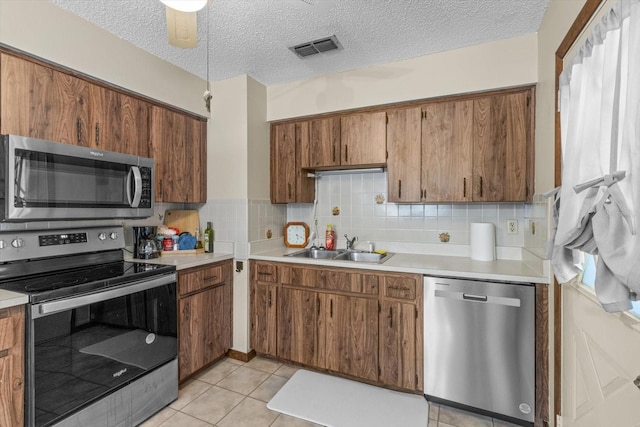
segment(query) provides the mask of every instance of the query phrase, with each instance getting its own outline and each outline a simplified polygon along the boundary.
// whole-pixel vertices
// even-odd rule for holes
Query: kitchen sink
[[[328,250],[312,248],[310,249],[304,249],[300,251],[284,255],[290,257],[316,259],[321,259],[343,261],[377,263],[383,263],[393,255],[392,253],[388,253],[382,254],[356,250]]]

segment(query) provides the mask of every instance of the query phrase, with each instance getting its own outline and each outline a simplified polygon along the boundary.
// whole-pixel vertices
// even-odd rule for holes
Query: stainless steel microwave
[[[13,135],[0,135],[0,221],[5,222],[119,218],[141,218],[153,216],[154,207],[154,163],[153,159]]]

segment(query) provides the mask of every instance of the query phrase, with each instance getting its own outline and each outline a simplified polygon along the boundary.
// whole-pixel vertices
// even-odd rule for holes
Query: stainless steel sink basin
[[[332,260],[343,261],[377,263],[383,263],[394,254],[390,253],[383,254],[354,250],[332,250],[314,249],[304,249],[300,251],[284,255],[289,257]]]

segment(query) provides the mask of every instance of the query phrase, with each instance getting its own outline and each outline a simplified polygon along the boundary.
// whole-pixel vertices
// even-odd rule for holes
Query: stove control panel
[[[48,257],[121,249],[125,248],[123,228],[119,226],[104,226],[102,227],[92,227],[68,229],[33,230],[22,230],[0,231],[0,263],[6,262]]]
[[[87,233],[82,232],[80,233],[67,233],[47,235],[43,235],[39,236],[39,245],[42,246],[61,245],[66,244],[83,243],[87,243]]]

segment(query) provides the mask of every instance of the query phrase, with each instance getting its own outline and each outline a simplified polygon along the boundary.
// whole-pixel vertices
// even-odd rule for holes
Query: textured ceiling
[[[414,57],[537,32],[549,0],[210,0],[206,8],[197,13],[199,46],[192,49],[180,49],[167,44],[165,6],[158,0],[49,0],[57,5],[157,56],[203,78],[207,77],[207,14],[209,14],[209,80],[216,81],[247,74],[265,85],[280,83]],[[300,59],[287,47],[336,34],[344,49]]]

